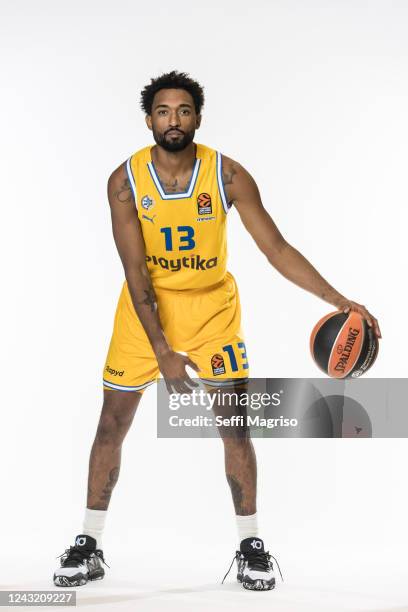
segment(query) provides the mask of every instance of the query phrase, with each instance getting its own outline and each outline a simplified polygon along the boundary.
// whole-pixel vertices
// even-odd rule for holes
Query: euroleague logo
[[[222,355],[218,354],[214,354],[211,358],[211,365],[213,373],[214,376],[218,375],[225,374],[225,368],[224,359]]]
[[[207,193],[200,193],[197,198],[197,202],[198,214],[201,215],[211,214],[212,212],[212,205],[211,196]]]

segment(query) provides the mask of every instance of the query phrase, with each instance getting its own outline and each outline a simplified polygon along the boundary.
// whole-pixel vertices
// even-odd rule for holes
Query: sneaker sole
[[[78,575],[70,577],[62,576],[58,576],[54,575],[53,581],[55,586],[62,587],[68,587],[66,588],[82,586],[88,582],[88,578],[82,575]]]
[[[248,590],[252,590],[265,591],[274,589],[276,584],[274,577],[271,581],[267,581],[260,579],[253,580],[247,579],[243,580],[242,576],[237,575],[237,580],[241,583],[244,588]]]
[[[55,586],[64,587],[75,587],[84,586],[88,581],[92,581],[99,580],[103,579],[105,574],[103,569],[95,573],[86,577],[82,574],[78,574],[74,576],[70,577],[63,576],[59,575],[54,575],[53,581]]]
[[[266,583],[265,581],[261,580],[257,580],[252,583],[244,582],[242,584],[244,588],[248,590],[267,591],[271,590],[275,588],[275,583]]]

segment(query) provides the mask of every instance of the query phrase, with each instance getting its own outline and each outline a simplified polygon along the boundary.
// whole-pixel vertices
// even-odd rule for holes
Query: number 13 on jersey
[[[194,228],[190,226],[177,226],[177,233],[172,231],[172,227],[164,227],[160,229],[160,232],[164,234],[165,243],[165,247],[166,251],[170,251],[177,250],[181,251],[186,250],[190,250],[195,247],[194,232]],[[173,245],[173,233],[177,235],[178,243],[174,250]]]
[[[237,372],[241,366],[245,370],[249,368],[248,361],[245,344],[244,342],[238,342],[237,344],[238,350],[234,348],[233,343],[222,347],[222,350],[226,352],[228,355],[232,372]]]

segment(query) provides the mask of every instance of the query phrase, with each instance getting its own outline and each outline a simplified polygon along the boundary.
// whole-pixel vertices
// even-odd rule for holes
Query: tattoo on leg
[[[243,497],[242,488],[238,480],[233,476],[227,473],[227,480],[229,484],[231,491],[234,505],[236,514],[241,514],[244,512],[243,507]]]
[[[114,195],[119,202],[124,203],[129,203],[133,201],[133,196],[129,180],[126,178],[123,182],[119,189],[114,193]]]
[[[119,473],[119,467],[114,467],[110,472],[108,481],[105,486],[100,497],[101,502],[109,503],[111,497],[112,491],[118,479]]]
[[[156,298],[155,293],[152,287],[148,288],[150,289],[145,289],[144,292],[146,295],[145,299],[137,303],[141,304],[145,304],[150,307],[151,311],[154,312],[156,307]]]

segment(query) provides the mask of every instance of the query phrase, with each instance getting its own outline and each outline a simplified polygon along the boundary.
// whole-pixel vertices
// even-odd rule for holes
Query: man
[[[186,74],[174,71],[152,80],[142,93],[142,107],[156,143],[135,153],[112,173],[108,182],[108,194],[115,242],[123,265],[126,279],[118,302],[112,338],[104,370],[104,402],[90,458],[87,505],[82,533],[62,557],[61,566],[53,575],[56,586],[77,586],[103,576],[102,534],[111,494],[119,475],[121,447],[145,388],[155,382],[161,372],[169,391],[190,392],[195,383],[189,377],[185,366],[191,367],[209,389],[243,388],[250,372],[240,322],[240,302],[235,280],[226,268],[226,218],[232,206],[236,207],[244,225],[271,264],[288,279],[340,309],[359,311],[380,336],[377,320],[362,306],[345,298],[326,282],[306,259],[284,239],[262,204],[256,182],[240,164],[206,146],[194,143],[195,130],[199,128],[204,97],[202,87]],[[270,557],[258,535],[256,501],[256,457],[249,436],[223,437],[226,475],[232,493],[240,545],[236,555],[239,581],[248,589],[270,590],[276,584]]]

